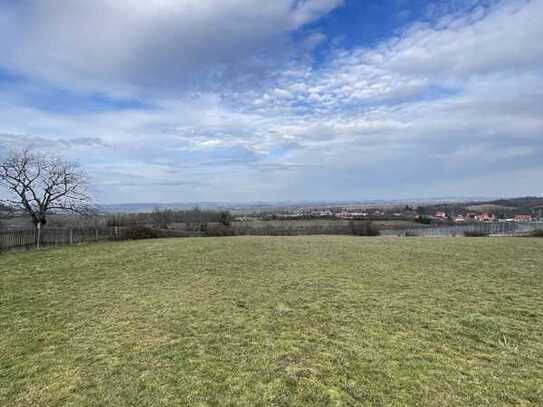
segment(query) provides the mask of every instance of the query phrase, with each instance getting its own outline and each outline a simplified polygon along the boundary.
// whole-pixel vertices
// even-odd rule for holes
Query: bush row
[[[371,221],[352,221],[348,224],[295,226],[289,225],[280,226],[274,225],[267,225],[257,228],[244,225],[209,224],[206,229],[205,236],[222,236],[255,235],[285,236],[306,235],[345,235],[368,236],[380,236],[380,231]]]

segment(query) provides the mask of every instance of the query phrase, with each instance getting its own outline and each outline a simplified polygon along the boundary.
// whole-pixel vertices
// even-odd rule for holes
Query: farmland
[[[438,239],[360,238],[349,236],[308,236],[302,237],[253,237],[176,239],[105,243],[0,255],[0,406],[91,406],[242,405],[253,406],[284,405],[460,406],[543,405],[543,239],[519,238],[444,238]]]

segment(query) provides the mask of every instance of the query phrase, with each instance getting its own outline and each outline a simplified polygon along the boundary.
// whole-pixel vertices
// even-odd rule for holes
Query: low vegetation
[[[219,223],[229,225],[233,218],[229,211],[203,210],[197,208],[186,210],[177,210],[163,209],[155,208],[152,212],[116,214],[104,215],[107,226],[123,226],[146,225],[150,225],[154,227],[166,228],[173,223],[186,223],[191,224],[199,228],[201,224],[212,223]]]
[[[430,225],[432,222],[431,218],[430,218],[426,216],[421,216],[417,218],[416,217],[415,222],[425,225]]]
[[[368,221],[354,220],[345,222],[337,221],[281,221],[277,222],[269,221],[257,222],[252,222],[248,224],[240,222],[226,224],[222,223],[209,224],[205,225],[205,236],[231,236],[254,235],[285,236],[310,235],[343,235],[366,236],[380,236],[380,229],[374,222]]]
[[[528,236],[531,237],[535,237],[542,238],[543,236],[543,231],[542,229],[538,229],[531,232]]]
[[[158,231],[149,227],[141,226],[130,226],[123,229],[120,240],[131,240],[152,239],[160,237]]]
[[[488,232],[480,231],[474,230],[476,231],[464,231],[464,236],[467,237],[489,237],[490,234]]]
[[[313,236],[309,237],[249,237],[194,239],[161,239],[108,243],[8,254],[0,258],[0,405],[5,406],[200,406],[209,405],[282,406],[354,405],[383,406],[539,406],[543,405],[543,272],[543,239],[498,238],[478,239],[363,238],[348,236]]]

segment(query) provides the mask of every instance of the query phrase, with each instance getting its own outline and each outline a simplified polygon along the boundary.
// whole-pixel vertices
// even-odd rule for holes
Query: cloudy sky
[[[29,146],[79,160],[91,175],[100,203],[125,202],[243,201],[400,199],[421,197],[543,195],[543,0],[273,0],[25,0],[0,0],[0,150]]]

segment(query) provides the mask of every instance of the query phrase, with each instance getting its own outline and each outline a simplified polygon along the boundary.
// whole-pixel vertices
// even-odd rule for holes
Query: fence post
[[[72,245],[73,243],[73,230],[71,227],[69,230],[69,244]]]
[[[99,239],[99,234],[98,227],[96,227],[95,230],[95,240],[98,241]]]
[[[37,230],[37,233],[36,246],[38,250],[40,248],[41,232],[41,224],[39,221],[36,226]]]

